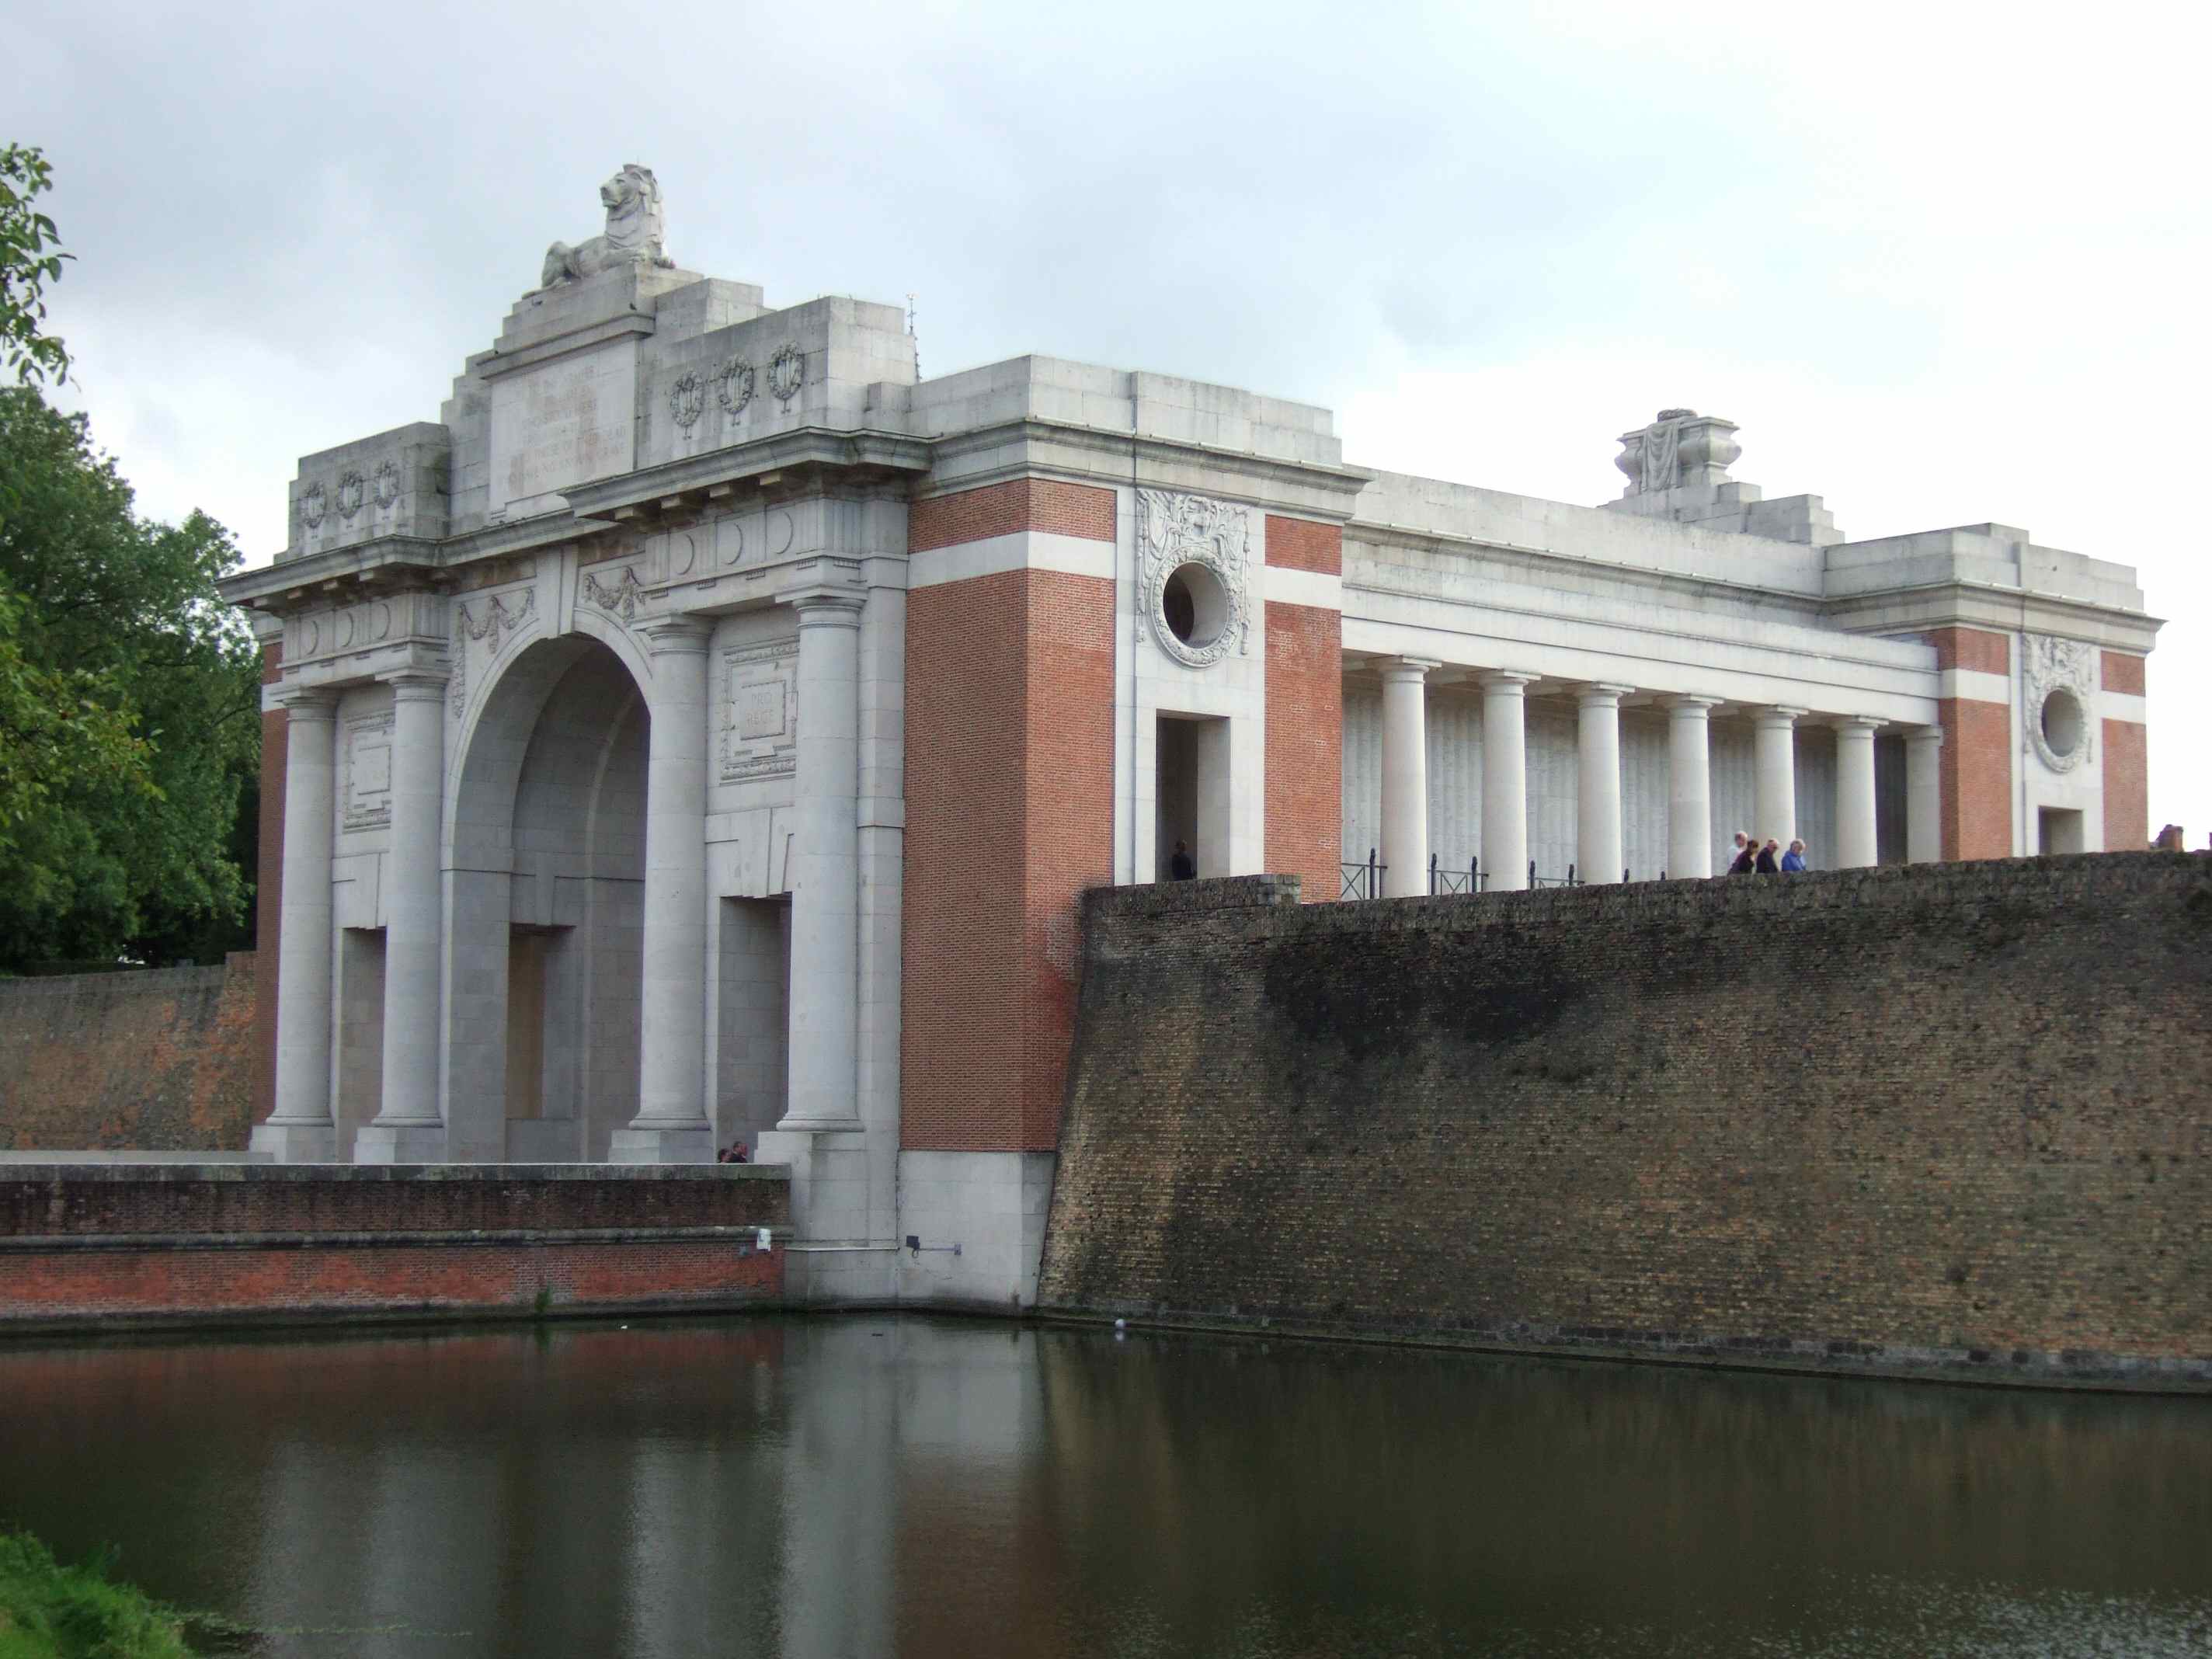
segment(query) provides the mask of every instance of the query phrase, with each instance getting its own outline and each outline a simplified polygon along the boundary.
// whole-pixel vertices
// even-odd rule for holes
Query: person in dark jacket
[[[1179,881],[1194,879],[1196,875],[1195,862],[1185,842],[1179,840],[1176,843],[1170,860],[1170,872],[1171,879]]]
[[[1778,860],[1778,842],[1770,837],[1759,849],[1754,865],[1755,872],[1765,874],[1778,874],[1779,867]]]
[[[1736,854],[1726,873],[1731,876],[1753,872],[1755,866],[1756,848],[1747,838],[1740,837]]]

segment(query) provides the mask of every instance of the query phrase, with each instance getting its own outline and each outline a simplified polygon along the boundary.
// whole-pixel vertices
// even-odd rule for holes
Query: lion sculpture
[[[652,169],[629,162],[599,188],[599,197],[606,210],[605,232],[573,246],[556,240],[547,250],[541,277],[541,289],[588,276],[624,264],[644,264],[670,269],[674,263],[664,253],[664,222],[660,191]]]

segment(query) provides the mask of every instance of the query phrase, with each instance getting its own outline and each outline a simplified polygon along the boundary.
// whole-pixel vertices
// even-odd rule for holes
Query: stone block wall
[[[192,967],[0,981],[0,1150],[76,1149],[229,1150],[246,1147],[262,1054],[257,1034],[256,953],[237,952],[221,967]]]
[[[1376,903],[1287,907],[1268,878],[1087,895],[1085,981],[1039,1295],[1049,1310],[1407,1334],[1476,1344],[2020,1380],[2212,1388],[2212,862],[2182,854],[2118,854]]]

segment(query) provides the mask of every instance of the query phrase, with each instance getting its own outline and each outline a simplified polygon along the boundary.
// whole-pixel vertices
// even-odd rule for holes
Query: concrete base
[[[353,1158],[355,1164],[383,1165],[441,1164],[447,1160],[448,1137],[444,1125],[379,1125],[372,1122],[356,1131]]]
[[[898,1297],[901,1303],[1021,1310],[1034,1306],[1056,1155],[1048,1152],[955,1152],[908,1151],[900,1153],[900,1237],[914,1237],[921,1248],[899,1250]]]
[[[615,1131],[611,1137],[608,1162],[620,1164],[710,1164],[715,1161],[716,1152],[712,1128],[703,1125],[695,1128],[627,1128]]]
[[[249,1152],[282,1164],[328,1164],[337,1162],[336,1130],[331,1124],[300,1124],[270,1121],[256,1125],[251,1133]]]

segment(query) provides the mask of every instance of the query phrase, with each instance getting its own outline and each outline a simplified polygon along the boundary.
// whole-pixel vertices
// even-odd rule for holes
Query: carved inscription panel
[[[388,710],[346,721],[346,758],[343,825],[348,831],[381,829],[389,824],[391,811],[391,750],[394,716]]]
[[[627,338],[502,377],[493,381],[489,430],[489,509],[496,513],[509,504],[629,471],[635,465],[635,342]]]
[[[796,767],[796,685],[797,641],[785,640],[726,649],[721,654],[723,675],[719,772],[724,782],[744,782],[793,775]]]

